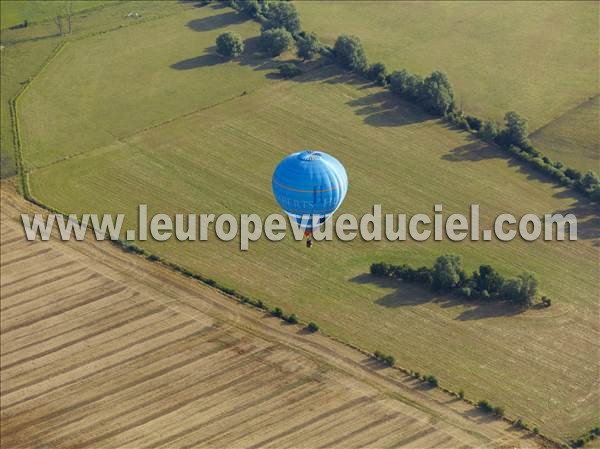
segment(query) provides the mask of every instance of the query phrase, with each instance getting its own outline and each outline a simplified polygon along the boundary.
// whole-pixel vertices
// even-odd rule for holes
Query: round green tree
[[[367,62],[364,50],[360,41],[360,39],[354,36],[342,35],[337,38],[334,47],[334,52],[336,59],[341,66],[356,72],[364,72],[367,68]]]
[[[244,48],[244,44],[240,36],[233,32],[229,31],[219,35],[216,40],[217,53],[223,57],[232,58],[239,56],[243,52]]]
[[[263,51],[270,56],[277,56],[290,48],[294,40],[290,32],[282,28],[278,28],[274,29],[270,29],[262,32],[260,39],[260,44]]]

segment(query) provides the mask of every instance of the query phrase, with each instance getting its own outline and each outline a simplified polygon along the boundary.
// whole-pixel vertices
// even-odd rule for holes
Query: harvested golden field
[[[514,430],[509,423],[483,415],[465,403],[438,390],[424,390],[416,381],[395,370],[378,368],[363,354],[319,334],[304,334],[299,326],[290,326],[237,303],[214,290],[115,248],[107,242],[27,242],[17,219],[20,212],[39,212],[19,198],[10,185],[2,184],[1,276],[1,435],[3,448],[30,447],[296,447],[419,447],[538,447],[542,441]]]

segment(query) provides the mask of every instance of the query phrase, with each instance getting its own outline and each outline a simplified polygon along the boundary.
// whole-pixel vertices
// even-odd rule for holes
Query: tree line
[[[470,275],[463,269],[461,256],[451,254],[446,254],[438,257],[432,267],[424,267],[414,268],[406,264],[394,265],[380,262],[371,264],[370,273],[375,276],[389,278],[414,283],[418,283],[430,287],[433,291],[445,293],[453,293],[469,299],[502,300],[510,301],[524,308],[530,308],[534,303],[538,295],[538,282],[534,273],[524,272],[514,278],[505,278],[490,265],[482,265]],[[551,306],[551,299],[543,295],[540,302],[545,306]]]
[[[528,138],[527,119],[514,111],[506,112],[502,127],[492,121],[465,114],[456,104],[453,87],[447,75],[441,71],[435,71],[425,78],[402,69],[390,73],[383,62],[369,64],[359,37],[344,34],[337,38],[333,47],[323,45],[316,34],[302,31],[299,15],[293,3],[284,1],[256,0],[223,0],[231,7],[262,24],[260,42],[261,51],[270,56],[277,56],[295,46],[298,57],[305,61],[320,57],[329,58],[341,67],[388,89],[397,96],[420,107],[432,115],[440,117],[470,132],[474,132],[483,140],[497,144],[505,151],[525,162],[535,169],[553,178],[563,186],[573,187],[594,201],[600,202],[600,178],[593,170],[583,173],[558,161],[553,160],[534,147]],[[245,47],[240,36],[228,31],[217,38],[217,52],[224,57],[238,57]],[[303,72],[297,65],[285,64],[278,68],[282,77],[291,78]]]

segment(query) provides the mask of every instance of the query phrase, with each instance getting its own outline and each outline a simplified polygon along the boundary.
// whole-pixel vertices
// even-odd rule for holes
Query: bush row
[[[582,447],[586,444],[596,439],[596,438],[600,438],[600,427],[595,427],[590,430],[580,437],[570,441],[570,445],[574,448],[578,448]]]
[[[395,365],[395,360],[394,356],[387,354],[384,353],[378,350],[377,350],[373,353],[373,357],[378,361],[385,364],[386,365],[392,367]]]
[[[487,413],[493,414],[498,417],[500,418],[504,417],[505,413],[504,408],[500,406],[492,406],[492,405],[489,401],[485,400],[480,400],[477,404],[478,408]]]
[[[425,267],[413,268],[406,264],[400,265],[393,265],[385,263],[372,263],[369,269],[372,275],[410,282],[419,283],[431,287],[434,291],[451,292],[467,298],[510,300],[525,307],[530,307],[536,299],[538,289],[538,285],[535,275],[529,272],[525,272],[515,278],[506,279],[490,265],[482,265],[469,276],[462,267],[462,260],[460,256],[449,254],[439,256],[432,267]],[[544,296],[541,301],[544,306],[551,306],[551,299]]]

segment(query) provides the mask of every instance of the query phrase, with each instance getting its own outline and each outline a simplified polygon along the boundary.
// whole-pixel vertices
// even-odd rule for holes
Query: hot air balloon
[[[337,159],[322,151],[305,150],[301,152],[294,153],[286,157],[277,165],[272,178],[272,188],[276,201],[280,206],[305,232],[307,238],[307,248],[312,246],[312,231],[319,228],[339,207],[344,199],[348,188],[348,179],[345,169]]]

